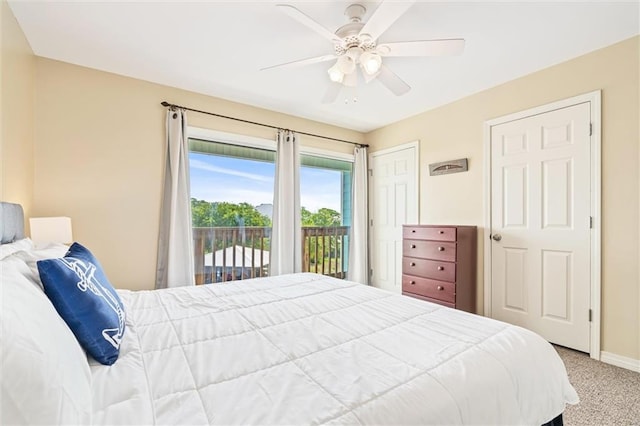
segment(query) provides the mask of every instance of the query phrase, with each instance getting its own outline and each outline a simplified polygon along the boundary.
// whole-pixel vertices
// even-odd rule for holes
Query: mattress
[[[314,274],[293,274],[224,284],[141,292],[119,291],[128,315],[119,361],[109,367],[91,361],[94,424],[488,424],[544,424],[563,412],[566,404],[579,400],[567,377],[565,367],[552,346],[532,332],[497,321],[350,282]]]

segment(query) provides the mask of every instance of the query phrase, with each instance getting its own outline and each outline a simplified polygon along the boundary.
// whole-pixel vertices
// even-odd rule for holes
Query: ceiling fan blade
[[[384,43],[377,46],[377,52],[382,56],[436,56],[458,55],[463,52],[465,45],[465,39],[441,39],[439,40],[434,40],[412,41],[402,42]]]
[[[380,35],[387,29],[403,14],[411,7],[415,0],[410,0],[401,2],[393,1],[383,1],[374,12],[360,32],[360,36],[368,35],[373,40],[377,40]]]
[[[332,82],[327,89],[323,98],[322,101],[323,104],[329,104],[335,102],[341,90],[342,86],[340,83],[334,83]]]
[[[378,80],[393,93],[397,96],[401,96],[407,93],[411,88],[410,86],[383,64],[377,77]]]
[[[274,65],[259,69],[261,71],[276,68],[287,68],[301,66],[306,65],[323,62],[335,59],[338,57],[335,55],[325,55],[316,57],[293,61],[285,63]]]
[[[316,32],[322,36],[334,42],[340,42],[340,38],[336,35],[311,18],[293,6],[284,4],[278,4],[277,7],[285,13],[294,19]]]

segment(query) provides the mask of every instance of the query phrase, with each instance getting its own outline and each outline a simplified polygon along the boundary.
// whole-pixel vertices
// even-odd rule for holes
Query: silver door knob
[[[500,234],[493,234],[492,237],[493,240],[497,241],[501,241],[502,237]]]

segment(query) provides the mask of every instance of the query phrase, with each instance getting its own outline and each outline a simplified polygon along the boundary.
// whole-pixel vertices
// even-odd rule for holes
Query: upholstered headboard
[[[17,240],[24,238],[24,215],[22,207],[18,204],[0,202],[0,236],[2,244],[10,243]]]

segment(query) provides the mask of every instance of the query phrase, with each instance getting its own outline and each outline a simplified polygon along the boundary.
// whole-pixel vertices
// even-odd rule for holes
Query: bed
[[[568,380],[565,367],[553,347],[536,334],[519,327],[347,281],[306,273],[247,280],[225,284],[139,292],[117,290],[126,311],[126,330],[122,338],[118,360],[111,366],[102,365],[86,355],[42,290],[35,265],[36,260],[65,255],[66,246],[57,245],[38,250],[19,234],[0,246],[2,277],[2,423],[151,424],[515,424],[540,425],[560,420],[566,404],[578,403],[578,396]]]

